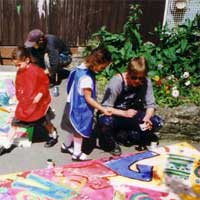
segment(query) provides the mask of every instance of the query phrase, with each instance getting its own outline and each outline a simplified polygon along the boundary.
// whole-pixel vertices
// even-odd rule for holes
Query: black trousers
[[[133,118],[129,118],[114,116],[100,116],[97,121],[96,130],[97,136],[99,139],[99,143],[103,150],[109,151],[116,147],[115,146],[115,142],[119,142],[120,137],[124,142],[130,142],[125,140],[132,140],[130,144],[132,143],[132,144],[136,143],[139,145],[144,146],[149,145],[151,141],[157,141],[158,139],[156,135],[154,135],[154,132],[162,127],[162,119],[156,115],[151,118],[151,119],[153,126],[152,130],[141,131],[140,127],[139,125],[144,122],[142,121],[146,113],[141,111],[136,114]]]

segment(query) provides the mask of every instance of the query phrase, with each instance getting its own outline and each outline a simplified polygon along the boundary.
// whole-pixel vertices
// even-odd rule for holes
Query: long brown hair
[[[110,63],[112,60],[110,52],[106,49],[104,48],[100,48],[100,47],[95,49],[85,58],[85,62],[88,68],[92,70],[95,66],[106,63]]]

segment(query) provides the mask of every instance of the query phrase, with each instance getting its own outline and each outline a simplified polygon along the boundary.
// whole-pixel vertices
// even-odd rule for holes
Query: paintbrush
[[[11,112],[5,108],[3,108],[0,104],[0,111],[6,112],[9,113]]]

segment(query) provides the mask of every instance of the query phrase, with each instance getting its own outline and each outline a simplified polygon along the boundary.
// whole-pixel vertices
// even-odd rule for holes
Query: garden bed
[[[160,131],[159,130],[161,139],[174,140],[180,140],[195,141],[199,142],[200,140],[200,107],[197,106],[193,104],[187,104],[171,108],[169,107],[158,107],[156,113],[157,114],[162,117],[164,121],[164,125],[162,129]],[[105,84],[103,79],[99,80],[101,81],[97,81],[97,98],[98,102],[101,102],[103,95],[105,87]]]

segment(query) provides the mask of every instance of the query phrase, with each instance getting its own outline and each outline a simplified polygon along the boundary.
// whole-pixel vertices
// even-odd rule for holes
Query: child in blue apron
[[[92,51],[90,55],[86,57],[85,61],[74,69],[70,74],[68,79],[67,88],[67,102],[65,108],[61,125],[62,129],[67,130],[67,137],[65,143],[62,144],[61,148],[61,152],[66,153],[72,154],[72,161],[82,161],[87,160],[87,156],[82,151],[82,146],[83,138],[89,138],[92,131],[94,114],[94,109],[95,109],[108,116],[112,114],[112,109],[103,107],[96,101],[95,74],[101,71],[107,67],[111,62],[111,55],[106,49],[102,48],[97,48]]]

